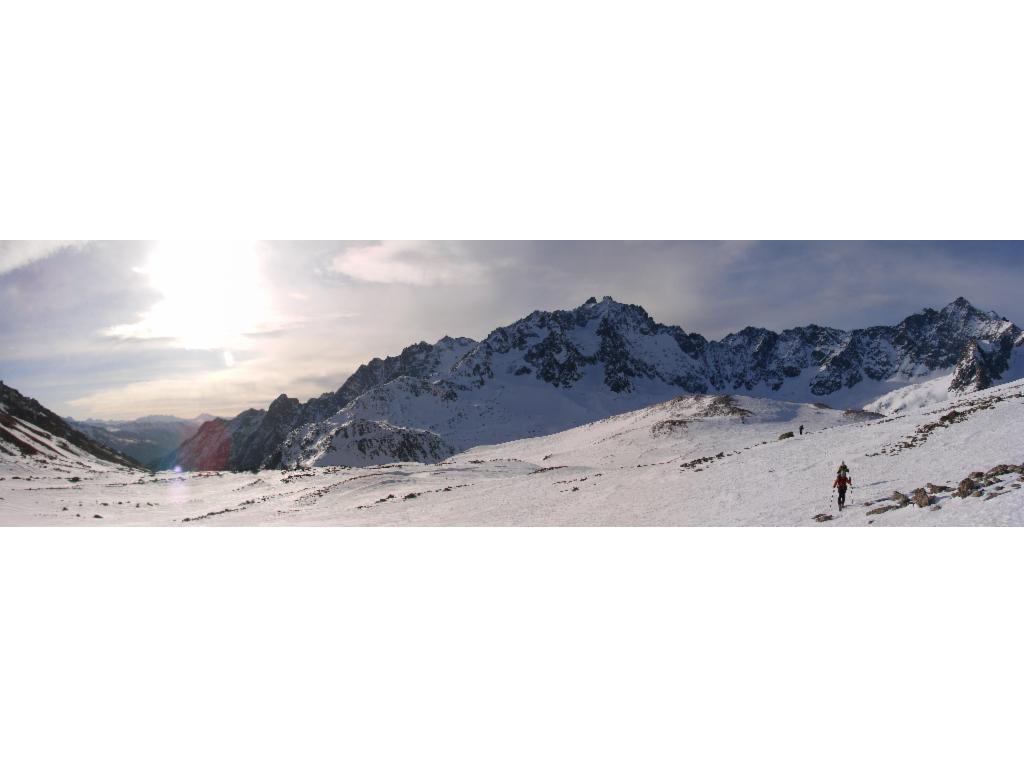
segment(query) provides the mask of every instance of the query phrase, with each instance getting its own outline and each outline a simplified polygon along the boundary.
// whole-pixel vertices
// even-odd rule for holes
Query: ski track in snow
[[[106,464],[76,450],[55,450],[50,457],[0,453],[0,525],[119,526],[297,525],[362,526],[955,526],[1024,525],[1024,479],[1017,473],[1004,476],[980,498],[953,499],[948,492],[938,494],[939,509],[910,506],[870,516],[866,512],[887,504],[895,491],[909,495],[929,483],[954,487],[971,472],[985,472],[1000,464],[1024,464],[1024,380],[949,401],[905,409],[897,415],[879,418],[816,406],[737,396],[730,401],[745,412],[707,416],[713,397],[685,397],[548,436],[474,448],[439,464],[396,464],[370,468],[324,468],[252,473],[144,473]],[[846,511],[837,512],[831,487],[838,464],[848,462],[855,482]],[[970,412],[965,420],[928,429],[919,444],[893,451],[953,409]],[[779,440],[782,433],[797,432],[801,424],[809,430],[805,436]],[[818,524],[815,515],[834,515],[836,519]]]

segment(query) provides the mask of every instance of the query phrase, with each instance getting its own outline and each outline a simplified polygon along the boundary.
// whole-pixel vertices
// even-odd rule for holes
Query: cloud
[[[334,256],[330,263],[331,271],[361,282],[421,286],[471,284],[480,282],[485,275],[486,265],[474,259],[456,243],[403,241],[391,241],[368,245]]]
[[[68,249],[82,245],[82,241],[0,241],[0,275],[10,272],[33,263],[50,257]]]

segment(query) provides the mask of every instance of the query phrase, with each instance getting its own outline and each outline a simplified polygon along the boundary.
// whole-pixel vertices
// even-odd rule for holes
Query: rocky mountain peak
[[[955,313],[961,313],[971,311],[977,311],[971,302],[964,297],[960,296],[943,308],[942,313],[950,314]]]
[[[578,315],[588,318],[601,317],[631,317],[645,319],[650,319],[650,316],[642,306],[623,303],[616,301],[612,296],[604,296],[600,301],[596,301],[593,297],[574,311]]]
[[[270,405],[268,411],[268,416],[279,416],[279,415],[292,412],[300,406],[300,401],[294,398],[290,398],[285,394],[281,394]]]
[[[462,347],[477,344],[474,340],[467,337],[453,337],[446,335],[437,342],[436,347],[443,347],[449,349],[457,347]]]
[[[738,332],[731,334],[724,339],[723,342],[733,344],[753,343],[758,344],[762,343],[767,339],[771,339],[778,336],[775,332],[762,328],[747,326]]]
[[[1004,322],[1008,322],[997,313],[993,311],[985,311],[978,308],[965,298],[961,296],[942,309],[938,314],[948,321],[958,322],[962,323],[970,320]]]

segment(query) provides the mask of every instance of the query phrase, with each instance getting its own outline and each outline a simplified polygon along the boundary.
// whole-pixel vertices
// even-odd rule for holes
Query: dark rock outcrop
[[[960,482],[954,495],[961,498],[965,498],[972,494],[977,489],[975,478],[969,477],[964,479]]]
[[[925,508],[935,504],[937,500],[935,496],[929,494],[925,488],[919,488],[914,490],[911,498],[914,504],[915,504],[920,508]]]

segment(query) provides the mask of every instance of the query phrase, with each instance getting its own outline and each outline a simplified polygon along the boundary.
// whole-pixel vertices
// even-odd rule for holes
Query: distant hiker
[[[849,478],[850,472],[848,467],[844,461],[843,461],[837,472],[838,474]]]
[[[799,434],[802,436],[804,433],[804,427],[802,424],[799,428]]]
[[[844,464],[837,475],[833,488],[838,490],[838,500],[839,510],[843,512],[846,502],[847,489],[852,486],[852,478],[849,477],[849,471]]]

